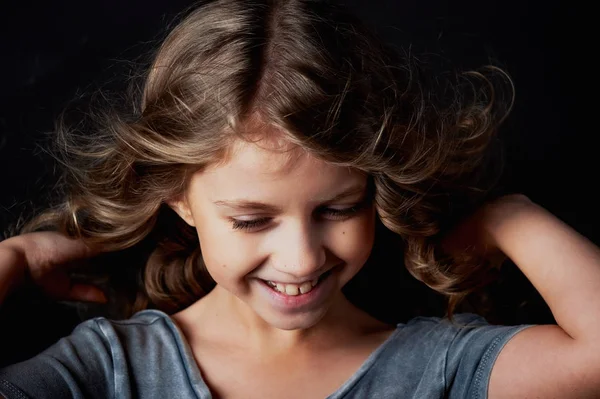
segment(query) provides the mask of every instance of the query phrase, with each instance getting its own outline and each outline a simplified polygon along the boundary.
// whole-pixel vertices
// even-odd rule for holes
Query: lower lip
[[[335,273],[332,271],[310,291],[304,294],[300,294],[295,296],[283,294],[270,287],[264,280],[259,280],[261,287],[267,294],[274,306],[288,310],[302,310],[320,303],[326,298],[328,293],[334,288],[335,280],[333,277]]]

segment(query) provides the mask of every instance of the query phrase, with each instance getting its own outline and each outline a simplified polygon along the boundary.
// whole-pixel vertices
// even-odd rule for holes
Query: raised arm
[[[591,242],[547,211],[523,196],[511,196],[487,208],[480,219],[482,231],[490,245],[500,250],[517,265],[540,293],[550,307],[558,325],[537,326],[525,330],[515,336],[500,353],[492,372],[489,388],[489,398],[600,398],[600,249]]]
[[[76,262],[94,255],[92,251],[80,240],[72,239],[54,232],[38,232],[14,237],[0,242],[0,304],[7,295],[18,288],[25,280],[29,280],[40,287],[46,294],[56,299],[105,302],[106,300],[101,290],[96,287],[84,284],[72,284],[66,272],[67,267],[73,267]]]
[[[16,287],[20,286],[24,278],[25,272],[25,261],[22,253],[12,246],[4,244],[6,242],[0,242],[0,305],[9,293],[13,291]]]

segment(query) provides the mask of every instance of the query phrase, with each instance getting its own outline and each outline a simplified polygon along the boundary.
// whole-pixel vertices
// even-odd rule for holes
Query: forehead
[[[290,193],[297,195],[321,196],[352,184],[364,182],[366,178],[363,174],[347,167],[337,166],[315,158],[302,149],[284,140],[263,140],[256,142],[248,142],[240,140],[232,145],[227,158],[224,162],[207,168],[198,176],[197,183],[201,184],[211,193],[218,196],[238,193],[242,191],[250,196],[261,196],[275,194],[280,197]]]
[[[261,178],[277,180],[283,178],[298,177],[303,174],[308,173],[315,177],[326,175],[347,176],[358,173],[346,167],[337,166],[316,158],[301,148],[283,139],[266,139],[254,142],[237,140],[232,144],[226,160],[220,164],[209,167],[204,171],[208,174],[232,173]]]
[[[298,170],[300,166],[317,166],[315,164],[326,164],[311,156],[305,151],[279,136],[274,136],[250,142],[249,141],[237,140],[231,145],[226,162],[222,165],[234,169],[238,169],[250,173],[255,173],[263,175],[268,175],[272,178],[279,176],[284,176],[293,171]]]

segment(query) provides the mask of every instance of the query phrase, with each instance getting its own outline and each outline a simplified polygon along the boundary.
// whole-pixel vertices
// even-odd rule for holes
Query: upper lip
[[[274,279],[263,279],[263,280],[281,284],[287,284],[302,285],[303,283],[310,282],[314,281],[314,280],[319,278],[324,274],[328,272],[333,269],[329,269],[322,272],[313,275],[303,279],[304,280],[294,282],[290,281],[286,282]]]

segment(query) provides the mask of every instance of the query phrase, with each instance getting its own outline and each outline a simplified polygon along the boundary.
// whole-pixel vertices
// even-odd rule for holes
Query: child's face
[[[238,298],[271,326],[287,330],[308,328],[315,324],[324,316],[336,297],[341,296],[341,288],[357,273],[367,260],[373,246],[375,214],[374,209],[368,197],[366,176],[347,168],[329,165],[296,150],[291,153],[277,153],[254,144],[238,142],[228,163],[209,168],[193,176],[184,199],[173,207],[190,224],[196,226],[206,267],[218,285],[216,289],[223,289]]]

